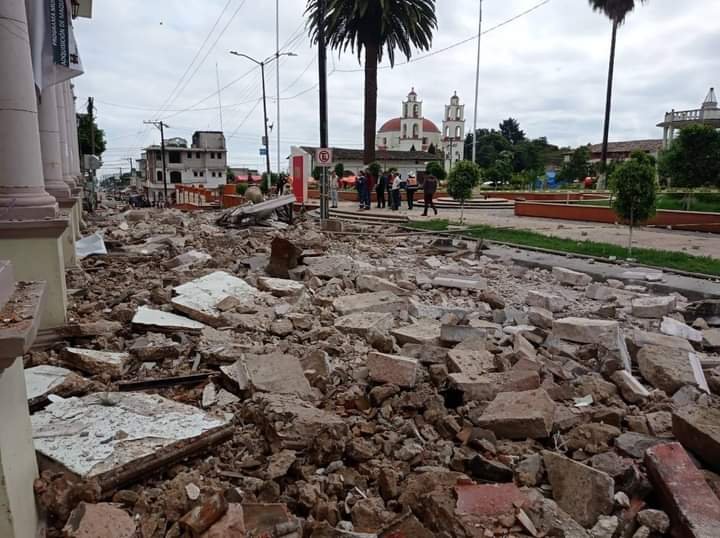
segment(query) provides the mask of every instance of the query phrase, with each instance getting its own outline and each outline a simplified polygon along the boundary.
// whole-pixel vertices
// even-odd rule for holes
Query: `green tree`
[[[464,205],[466,200],[472,197],[473,189],[479,184],[481,177],[481,172],[479,167],[474,163],[470,161],[460,161],[454,167],[449,174],[447,188],[448,192],[453,199],[460,202],[461,206],[461,212],[460,223],[462,224],[464,220]]]
[[[476,140],[476,164],[482,168],[487,168],[493,165],[502,151],[507,151],[513,149],[511,144],[499,131],[484,129],[478,129]],[[472,160],[472,148],[473,138],[472,134],[468,134],[465,141],[464,154],[465,160]]]
[[[368,170],[371,175],[375,178],[379,177],[382,170],[382,168],[381,164],[377,162],[373,162],[368,166]]]
[[[435,176],[439,181],[445,180],[447,176],[445,169],[439,162],[435,161],[429,161],[426,166],[426,170],[427,174]]]
[[[104,130],[100,129],[95,121],[91,121],[91,116],[88,114],[77,114],[78,126],[78,136],[80,156],[92,154],[91,134],[92,126],[94,125],[95,148],[94,155],[100,158],[106,149],[106,142]]]
[[[607,85],[603,140],[602,145],[601,170],[605,170],[607,162],[607,152],[609,133],[611,107],[616,44],[618,27],[623,24],[626,18],[634,9],[637,2],[643,3],[647,0],[589,0],[589,3],[593,10],[601,12],[612,21],[611,49],[610,54]]]
[[[632,240],[633,228],[636,223],[643,223],[655,214],[656,206],[656,189],[655,168],[649,161],[643,158],[632,158],[617,166],[612,175],[612,182],[615,187],[615,195],[612,205],[617,215],[628,223],[629,231],[628,255],[632,256]]]
[[[577,180],[581,180],[588,176],[590,172],[590,164],[589,162],[590,152],[587,146],[579,146],[571,155],[569,161],[564,163],[558,175],[559,180],[571,183]]]
[[[661,153],[659,165],[660,175],[668,179],[668,183],[674,187],[693,188],[709,186],[720,187],[720,133],[710,126],[702,125],[693,125],[681,130],[669,149]]]
[[[359,61],[364,56],[365,86],[364,125],[364,161],[367,165],[375,160],[375,147],[377,115],[377,93],[378,65],[386,54],[391,66],[395,63],[396,52],[402,53],[409,61],[414,47],[419,50],[429,50],[432,44],[433,33],[437,26],[434,0],[325,0],[326,14],[321,22],[320,0],[308,0],[306,9],[310,36],[315,43],[318,39],[318,28],[323,25],[327,44],[331,48],[342,52],[348,49],[357,53]]]
[[[345,169],[343,163],[337,163],[334,168],[334,171],[338,178],[343,178],[344,176]]]
[[[520,128],[519,122],[511,117],[499,124],[499,128],[501,133],[511,144],[515,145],[525,141],[526,139],[525,133]]]

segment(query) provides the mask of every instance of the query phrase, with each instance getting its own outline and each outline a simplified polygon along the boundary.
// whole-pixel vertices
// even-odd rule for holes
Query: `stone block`
[[[418,362],[416,359],[405,357],[373,352],[368,355],[367,362],[370,378],[374,381],[380,383],[389,383],[397,385],[401,387],[413,387],[416,381]]]
[[[462,392],[464,401],[490,401],[501,393],[529,391],[539,388],[540,384],[539,374],[535,371],[529,370],[512,370],[507,372],[491,373],[480,375],[461,373],[453,373],[448,376],[451,386]]]
[[[478,426],[492,431],[499,437],[510,439],[522,439],[531,438],[536,439],[547,438],[551,432],[556,406],[545,390],[540,389],[522,392],[503,392],[497,395],[484,411],[478,422]]]
[[[323,279],[341,278],[345,277],[352,278],[357,273],[358,267],[355,261],[349,256],[321,256],[305,258],[304,262],[308,267],[308,271],[310,275]]]
[[[360,274],[356,280],[356,285],[359,291],[368,292],[374,292],[385,291],[393,293],[398,296],[407,296],[411,294],[408,290],[402,288],[396,284],[386,279],[377,276],[365,274]]]
[[[458,344],[471,339],[484,339],[489,335],[495,332],[495,329],[456,325],[450,325],[446,324],[441,327],[440,340],[448,344]]]
[[[709,392],[699,358],[695,353],[677,349],[657,346],[647,345],[638,352],[637,360],[641,373],[648,383],[670,395],[686,385],[690,384]]]
[[[399,314],[407,310],[407,301],[390,292],[373,292],[371,293],[359,294],[339,297],[333,301],[334,310],[343,316],[358,312],[373,312]]]
[[[614,301],[617,297],[618,293],[614,288],[598,283],[592,283],[587,288],[585,292],[585,296],[590,299],[598,301],[607,302]]]
[[[63,353],[63,360],[68,365],[86,373],[97,375],[106,375],[113,379],[117,379],[121,377],[128,367],[131,360],[130,354],[123,352],[108,352],[95,350],[67,347]]]
[[[720,349],[720,329],[708,329],[702,331],[703,338],[704,343],[706,347],[716,351]]]
[[[619,325],[617,321],[580,318],[571,317],[557,320],[554,321],[552,331],[554,336],[563,340],[586,344],[603,344],[607,345],[610,342],[618,342]]]
[[[313,391],[305,375],[300,360],[296,357],[279,353],[275,353],[267,355],[244,354],[242,358],[231,365],[224,366],[220,368],[222,372],[236,387],[241,392],[265,392],[285,394],[295,394],[300,397],[308,399],[313,397]]]
[[[383,333],[388,332],[394,325],[394,316],[392,313],[370,312],[357,312],[337,319],[334,324],[335,328],[344,333],[356,334],[361,336],[365,336],[371,331],[377,331]]]
[[[464,320],[471,314],[470,310],[459,307],[427,304],[419,302],[410,297],[408,300],[408,312],[412,317],[422,319],[431,319],[438,320],[449,314],[456,316],[460,320]]]
[[[493,354],[484,349],[452,349],[446,351],[448,370],[453,373],[462,373],[471,376],[479,376],[496,370],[495,363],[495,358]]]
[[[263,291],[266,291],[277,297],[282,297],[295,296],[300,294],[304,291],[305,287],[304,283],[292,280],[275,278],[259,277],[257,280],[258,288]]]
[[[394,336],[399,345],[403,345],[408,343],[434,345],[439,343],[441,334],[441,326],[440,322],[433,320],[420,320],[414,324],[392,330],[390,335]]]
[[[694,351],[691,345],[686,339],[673,336],[669,336],[657,333],[653,333],[636,329],[634,329],[632,337],[632,341],[636,347],[642,347],[648,345],[660,346],[688,351],[689,352]]]
[[[514,484],[476,484],[458,485],[454,487],[457,498],[455,511],[459,514],[468,514],[477,516],[494,517],[510,514],[514,514],[517,508],[521,508],[527,504],[528,500],[524,493]]]
[[[633,432],[626,432],[616,438],[614,444],[618,451],[631,457],[637,459],[643,458],[646,450],[657,445],[668,442],[666,440],[641,433]]]
[[[136,534],[136,523],[130,515],[116,505],[108,503],[102,503],[94,504],[82,502],[72,511],[63,530],[64,535],[68,538],[134,538]]]
[[[529,306],[542,308],[554,313],[560,312],[567,307],[567,301],[562,297],[554,294],[536,291],[529,291],[524,302]]]
[[[437,275],[432,281],[433,286],[465,290],[474,290],[481,291],[487,288],[487,279],[475,276],[471,277],[467,277],[458,275]]]
[[[541,307],[536,307],[534,306],[529,308],[527,314],[529,323],[537,327],[545,329],[551,329],[554,317],[551,311]]]
[[[672,416],[672,432],[676,439],[687,449],[693,452],[707,465],[720,473],[720,410],[714,408],[689,405],[675,411]]]
[[[590,275],[565,268],[561,267],[553,267],[552,272],[553,277],[561,284],[570,286],[583,287],[592,283],[593,279]]]
[[[287,279],[290,275],[289,271],[297,267],[303,250],[285,238],[275,237],[271,244],[271,253],[268,265],[265,270],[272,277]]]
[[[676,308],[676,298],[673,296],[665,296],[663,297],[642,297],[632,300],[631,307],[631,311],[633,316],[641,318],[652,318],[659,319],[673,312]]]
[[[556,453],[548,451],[543,451],[543,458],[549,481],[553,490],[553,497],[560,507],[586,528],[593,527],[600,516],[612,514],[614,502],[614,481],[608,474]]]
[[[639,380],[626,370],[618,370],[611,375],[611,379],[619,389],[622,396],[627,402],[635,404],[641,403],[649,397],[650,393],[640,382]]]
[[[706,481],[703,474],[697,469],[688,455],[679,443],[669,443],[650,448],[645,455],[645,463],[650,480],[654,487],[654,492],[658,496],[665,511],[670,517],[672,525],[671,535],[692,538],[717,538],[720,525],[720,502]]]
[[[683,338],[692,342],[701,343],[703,340],[703,336],[702,332],[692,328],[684,323],[669,317],[664,317],[662,321],[660,329],[663,334],[676,337]]]

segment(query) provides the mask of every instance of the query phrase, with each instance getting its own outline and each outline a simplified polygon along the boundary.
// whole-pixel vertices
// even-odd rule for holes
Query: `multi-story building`
[[[188,146],[187,141],[182,138],[173,138],[165,140],[165,152],[167,176],[168,196],[172,194],[175,184],[201,185],[207,188],[215,188],[226,183],[227,171],[227,151],[224,133],[217,131],[196,131],[192,138],[192,144]],[[151,202],[162,200],[164,190],[162,153],[160,144],[146,147],[140,160],[145,162],[145,194]]]

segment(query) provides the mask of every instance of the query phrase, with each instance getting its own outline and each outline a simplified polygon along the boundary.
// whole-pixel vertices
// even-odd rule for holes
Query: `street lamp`
[[[269,194],[271,187],[271,172],[268,127],[267,106],[266,98],[265,75],[265,66],[276,60],[283,56],[297,56],[297,54],[290,52],[272,55],[262,61],[260,61],[246,54],[235,51],[230,51],[230,54],[247,59],[260,66],[261,70],[262,86],[263,111],[264,119],[264,142],[266,161],[267,189]],[[279,95],[276,97],[279,99]]]

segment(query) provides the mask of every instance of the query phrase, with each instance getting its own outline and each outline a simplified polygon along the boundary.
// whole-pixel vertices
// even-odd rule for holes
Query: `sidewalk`
[[[517,217],[509,210],[466,210],[464,215],[466,224],[475,225],[487,225],[496,227],[529,230],[545,235],[582,241],[586,240],[627,246],[628,236],[628,226],[527,217]],[[720,234],[708,234],[652,228],[640,228],[633,231],[633,243],[635,247],[669,251],[683,252],[692,255],[720,258]],[[373,208],[369,211],[362,211],[361,214],[394,215],[405,215],[413,221],[420,221],[436,218],[448,219],[452,221],[458,221],[460,217],[460,210],[440,209],[438,216],[422,217],[423,205],[417,205],[412,211],[408,211],[405,200],[403,200],[403,208],[394,212],[390,210]],[[341,202],[340,209],[357,211],[357,204],[353,202]]]

